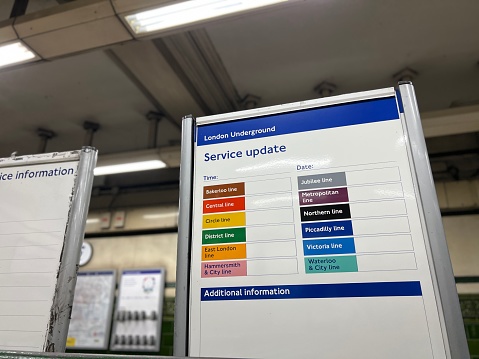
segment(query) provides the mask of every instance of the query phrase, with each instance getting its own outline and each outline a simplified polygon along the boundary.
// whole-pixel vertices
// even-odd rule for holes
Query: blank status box
[[[350,206],[351,218],[376,217],[396,215],[407,215],[406,205],[404,200],[400,199],[401,200],[393,200],[370,202],[365,202],[351,203]]]
[[[19,316],[5,320],[0,321],[0,332],[4,332],[8,331],[20,333],[23,332],[40,332],[45,330],[44,319],[46,317],[50,315],[46,312],[44,316]]]
[[[56,273],[58,270],[60,261],[59,257],[57,262],[51,259],[41,259],[19,260],[0,260],[0,274],[5,273],[36,273],[34,272],[43,273]]]
[[[0,269],[0,287],[11,287],[19,285],[20,282],[22,286],[30,286],[34,287],[39,285],[39,283],[43,283],[40,285],[50,285],[55,286],[55,281],[51,277],[50,273],[12,273],[1,273]]]
[[[380,271],[403,270],[412,270],[417,269],[417,266],[414,253],[396,253],[392,254],[386,254],[364,255],[358,255],[357,257],[358,271]]]
[[[27,331],[9,332],[11,331],[1,332],[0,335],[0,343],[8,343],[8,350],[31,351],[37,351],[41,352],[44,346],[36,345],[31,345],[32,342],[39,343],[44,342],[45,338],[45,329],[37,332]]]
[[[410,232],[409,222],[407,217],[390,217],[386,218],[360,219],[353,220],[353,235],[365,235],[402,233],[406,233]]]
[[[249,243],[247,244],[246,253],[248,259],[255,258],[287,257],[295,256],[297,255],[296,242],[294,241],[276,241],[272,242],[261,242]]]
[[[406,234],[404,235],[386,235],[370,237],[354,237],[356,253],[368,253],[383,252],[406,251],[413,251],[413,245],[411,235]]]
[[[54,245],[49,245],[43,246],[43,245],[23,247],[20,251],[18,247],[9,247],[1,248],[0,253],[0,260],[7,260],[14,259],[18,260],[41,259],[59,259],[58,255],[61,251],[62,244],[56,244]]]
[[[245,185],[245,195],[261,194],[283,192],[292,191],[291,178],[280,178],[278,179],[265,180],[246,182]]]
[[[347,184],[350,185],[368,184],[377,183],[392,182],[396,182],[400,181],[400,175],[398,167],[392,167],[388,168],[384,168],[363,170],[354,171],[350,171],[346,172],[346,176]]]
[[[293,203],[292,194],[290,193],[282,193],[278,194],[269,194],[263,195],[247,196],[245,199],[245,206],[246,210],[266,209],[270,208],[281,207],[292,207]]]
[[[37,284],[37,286],[24,286],[12,287],[7,290],[0,290],[0,302],[13,301],[18,301],[19,298],[26,299],[32,301],[38,298],[47,298],[52,295],[54,288],[51,286],[41,286],[41,284]]]
[[[275,275],[298,274],[298,264],[296,258],[282,258],[280,259],[271,259],[253,260],[249,260],[247,269],[248,275],[254,276],[255,275]]]
[[[0,248],[9,247],[26,247],[31,246],[50,245],[54,245],[59,244],[63,245],[64,232],[64,231],[59,231],[40,233],[33,233],[4,235],[0,235]]]
[[[404,196],[402,185],[399,183],[393,183],[389,184],[384,184],[370,185],[354,187],[348,187],[348,194],[350,202],[358,201],[379,200],[386,199],[403,198]]]
[[[39,316],[39,313],[45,313],[49,316],[51,310],[52,305],[52,301],[44,300],[32,300],[34,301],[21,303],[18,301],[15,302],[11,301],[2,302],[2,304],[0,307],[0,317],[4,317],[9,316],[9,317],[18,316]]]
[[[294,223],[294,214],[292,208],[282,208],[284,209],[260,210],[256,211],[246,212],[246,225],[260,225],[275,224],[279,224]]]
[[[64,231],[65,229],[65,219],[53,219],[49,220],[47,219],[45,220],[30,220],[11,222],[6,222],[0,223],[0,235],[22,234],[29,233],[36,233]]]
[[[267,226],[247,227],[246,230],[246,239],[247,243],[256,241],[275,240],[296,239],[294,224],[287,224],[285,225],[271,225]]]

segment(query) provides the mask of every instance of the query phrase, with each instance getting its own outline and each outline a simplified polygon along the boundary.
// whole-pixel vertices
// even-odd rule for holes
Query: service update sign
[[[259,117],[204,124],[198,119],[195,148],[191,290],[190,355],[212,357],[282,358],[306,357],[336,358],[445,358],[444,344],[415,191],[404,131],[394,91],[390,89],[382,97]]]

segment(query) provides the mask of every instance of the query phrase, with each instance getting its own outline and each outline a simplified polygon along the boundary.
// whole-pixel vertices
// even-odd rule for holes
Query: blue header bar
[[[243,300],[287,299],[314,298],[337,298],[360,297],[381,297],[404,296],[422,296],[421,286],[419,281],[413,281],[409,282],[379,282],[357,283],[318,284],[264,286],[225,287],[205,288],[201,288],[201,301]]]
[[[396,92],[396,95],[399,109],[400,113],[404,113],[404,111],[402,99],[399,89],[398,89],[394,92]]]
[[[95,271],[93,272],[78,272],[77,275],[80,276],[95,276],[114,275],[114,271]]]
[[[127,270],[123,271],[122,275],[132,275],[149,274],[158,274],[162,272],[162,270],[157,269],[154,269],[150,270]]]
[[[395,97],[383,98],[329,106],[264,116],[256,118],[232,121],[208,125],[197,126],[197,146],[246,140],[303,132],[362,124],[399,119],[398,105]]]

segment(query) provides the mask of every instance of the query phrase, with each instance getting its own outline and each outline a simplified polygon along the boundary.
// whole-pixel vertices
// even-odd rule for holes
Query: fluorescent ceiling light
[[[38,57],[21,42],[18,41],[13,43],[2,45],[0,45],[0,67],[26,62],[37,58]]]
[[[94,176],[99,176],[118,173],[134,172],[164,168],[168,166],[160,159],[158,150],[146,150],[144,151],[130,152],[111,155],[100,156],[96,167],[94,171]]]
[[[285,2],[289,0],[191,0],[175,4],[141,12],[139,13],[125,16],[126,21],[135,33],[139,34],[166,29],[211,18],[219,17],[225,15],[270,5],[276,3]]]
[[[86,221],[87,224],[91,224],[100,223],[100,219],[98,218],[88,218]]]
[[[118,173],[134,172],[141,171],[157,169],[166,167],[166,164],[160,160],[151,160],[149,161],[131,162],[122,164],[103,166],[95,168],[94,173],[95,176],[99,176]]]

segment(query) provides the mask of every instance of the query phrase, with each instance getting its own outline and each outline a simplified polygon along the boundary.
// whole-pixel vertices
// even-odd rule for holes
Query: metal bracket
[[[162,113],[158,112],[151,111],[147,113],[146,117],[149,122],[148,143],[148,148],[156,148],[157,146],[157,140],[158,126],[160,121],[165,117]]]
[[[325,81],[322,82],[314,88],[314,91],[318,93],[320,97],[326,97],[330,96],[336,91],[337,87],[335,84]]]
[[[38,150],[38,153],[45,153],[46,151],[47,144],[49,140],[57,136],[57,134],[53,131],[41,128],[39,128],[35,131],[40,138],[40,142]]]
[[[94,122],[86,121],[83,124],[83,128],[86,132],[84,142],[84,146],[92,146],[94,133],[100,129],[101,128],[100,124]]]

